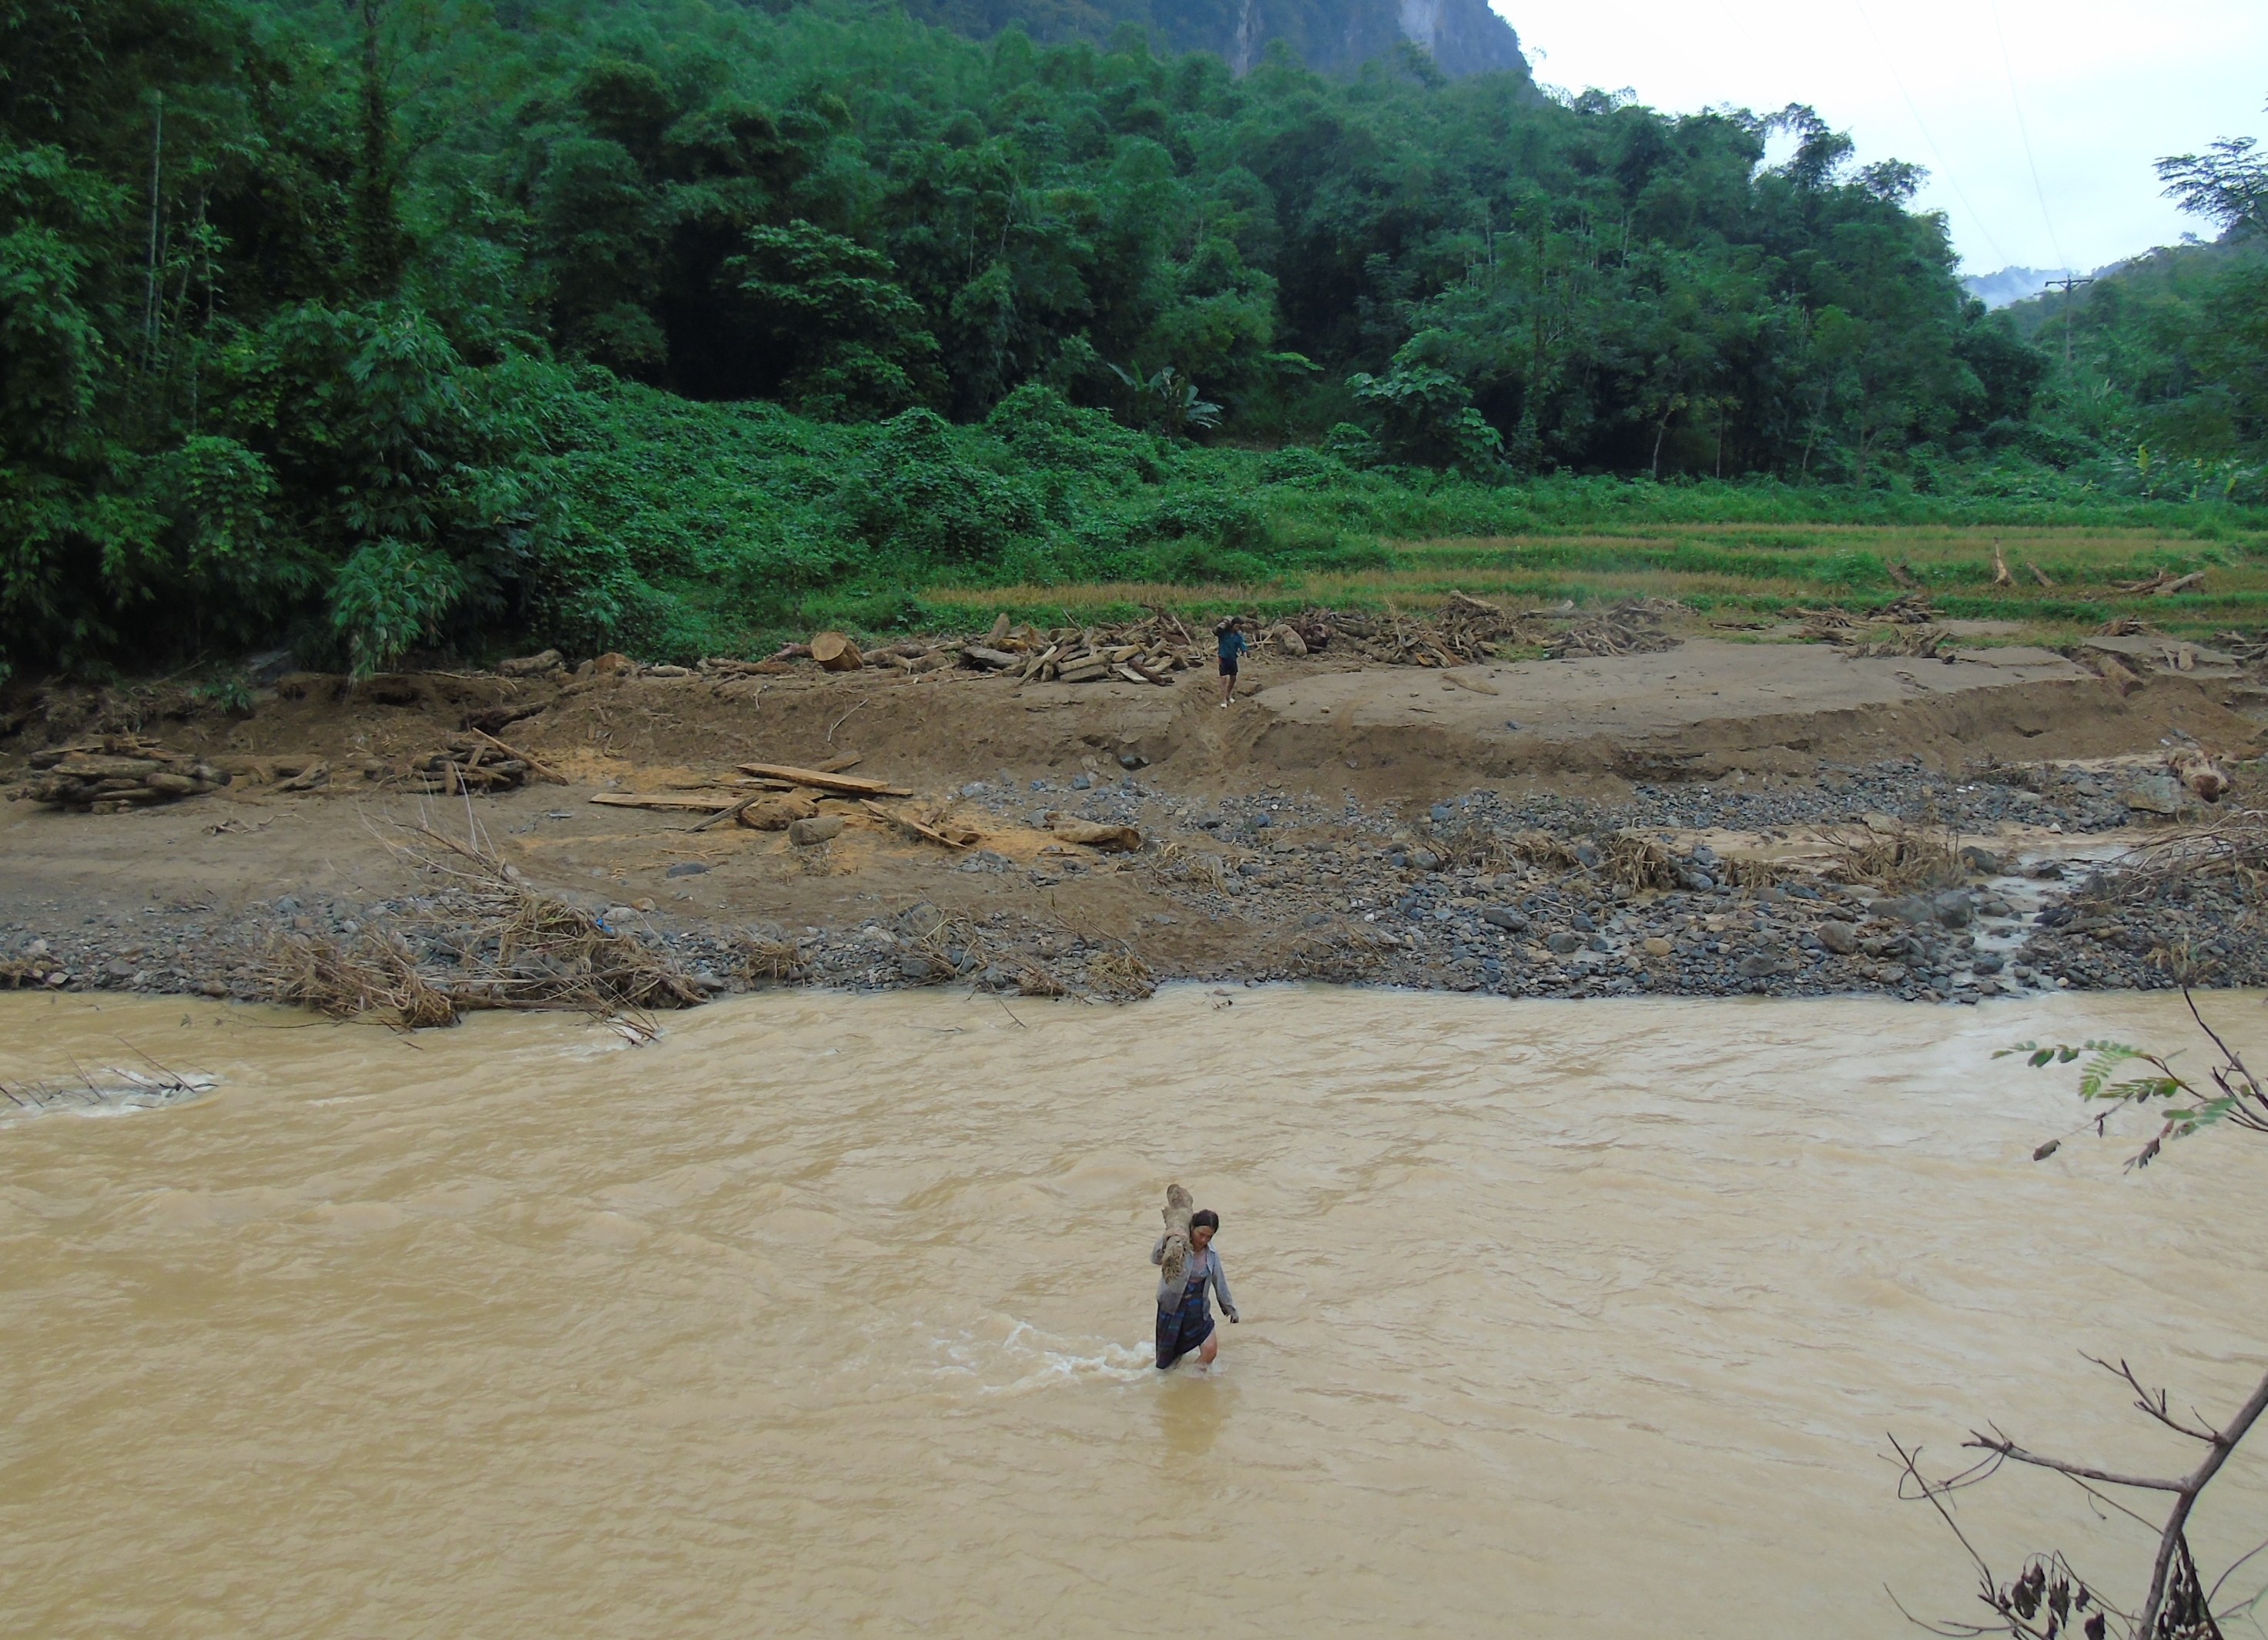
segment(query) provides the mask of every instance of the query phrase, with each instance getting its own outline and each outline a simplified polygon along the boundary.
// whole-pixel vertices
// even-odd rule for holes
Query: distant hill
[[[1987,274],[1967,276],[1960,281],[1963,289],[1971,296],[1984,302],[1986,308],[1995,310],[2042,295],[2049,280],[2065,277],[2065,270],[2011,267]],[[2098,269],[2080,277],[2099,277],[2129,265],[2124,261]]]
[[[1418,45],[1448,78],[1505,71],[1526,78],[1530,70],[1515,31],[1483,0],[904,0],[911,15],[974,38],[987,39],[1017,25],[1042,43],[1082,39],[1104,41],[1122,25],[1139,26],[1160,50],[1210,52],[1223,57],[1240,76],[1258,63],[1270,43],[1281,40],[1312,70],[1334,76],[1349,75],[1366,62],[1394,55],[1404,41]]]

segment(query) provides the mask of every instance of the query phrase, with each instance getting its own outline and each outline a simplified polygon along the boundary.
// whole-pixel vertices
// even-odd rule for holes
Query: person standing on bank
[[[1210,1245],[1219,1228],[1219,1214],[1205,1208],[1191,1215],[1185,1280],[1177,1291],[1162,1277],[1158,1290],[1156,1337],[1158,1370],[1168,1370],[1185,1354],[1197,1352],[1201,1366],[1209,1367],[1217,1356],[1219,1344],[1208,1298],[1208,1287],[1219,1297],[1221,1308],[1233,1324],[1240,1320],[1219,1254]],[[1152,1265],[1162,1265],[1167,1237],[1161,1234],[1152,1253]]]
[[[1232,700],[1237,680],[1240,657],[1250,649],[1237,617],[1232,617],[1223,620],[1215,629],[1219,647],[1221,694],[1220,707],[1226,710]]]

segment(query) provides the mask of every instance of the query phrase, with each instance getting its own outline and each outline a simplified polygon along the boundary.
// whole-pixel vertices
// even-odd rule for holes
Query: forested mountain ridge
[[[1240,77],[1258,66],[1270,43],[1282,41],[1302,65],[1321,73],[1344,77],[1373,60],[1394,57],[1405,42],[1418,47],[1450,78],[1499,71],[1527,78],[1529,70],[1514,30],[1483,0],[906,0],[910,14],[977,40],[989,40],[1011,26],[1020,27],[1042,44],[1079,40],[1104,44],[1123,26],[1138,26],[1158,45],[1172,52],[1206,51],[1223,58]]]
[[[1552,102],[1513,73],[1449,80],[1423,53],[1398,52],[1341,81],[1312,73],[1279,41],[1241,78],[1215,55],[1157,55],[1137,32],[1047,47],[1012,27],[986,44],[841,0],[784,9],[599,0],[548,13],[470,0],[364,0],[357,11],[200,0],[22,0],[0,25],[0,666],[185,654],[291,636],[300,649],[377,666],[412,645],[501,631],[672,654],[735,644],[828,598],[885,624],[936,574],[1042,582],[1079,575],[1257,579],[1293,557],[1367,552],[1375,536],[1511,516],[1497,491],[1537,475],[1594,473],[2048,495],[2132,476],[2101,435],[2043,441],[2031,413],[2048,358],[1958,291],[1942,220],[1909,209],[1916,173],[1895,163],[1853,171],[1849,142],[1806,110],[1670,116],[1596,93]],[[1762,165],[1772,128],[1796,138],[1786,165]]]

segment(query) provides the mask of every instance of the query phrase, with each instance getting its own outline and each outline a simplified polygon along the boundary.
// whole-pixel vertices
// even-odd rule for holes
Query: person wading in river
[[[1219,1340],[1208,1298],[1208,1284],[1232,1323],[1241,1320],[1218,1253],[1209,1245],[1220,1223],[1218,1213],[1206,1208],[1190,1215],[1189,1251],[1184,1281],[1176,1290],[1168,1279],[1161,1279],[1158,1290],[1156,1333],[1158,1370],[1167,1370],[1188,1352],[1197,1351],[1201,1366],[1209,1367],[1218,1355]],[[1152,1265],[1162,1265],[1168,1237],[1161,1234],[1152,1253]]]
[[[1214,630],[1219,646],[1219,661],[1221,687],[1220,708],[1227,709],[1233,698],[1237,680],[1240,657],[1251,649],[1237,617],[1233,617],[1222,621]]]

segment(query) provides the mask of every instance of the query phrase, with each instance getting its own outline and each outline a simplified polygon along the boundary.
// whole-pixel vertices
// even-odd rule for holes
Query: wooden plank
[[[597,805],[660,810],[711,813],[735,809],[743,800],[736,796],[699,796],[685,794],[598,793],[587,801]]]
[[[738,765],[744,772],[761,778],[785,780],[799,786],[858,796],[912,796],[910,790],[892,787],[887,781],[791,765],[750,763]]]

